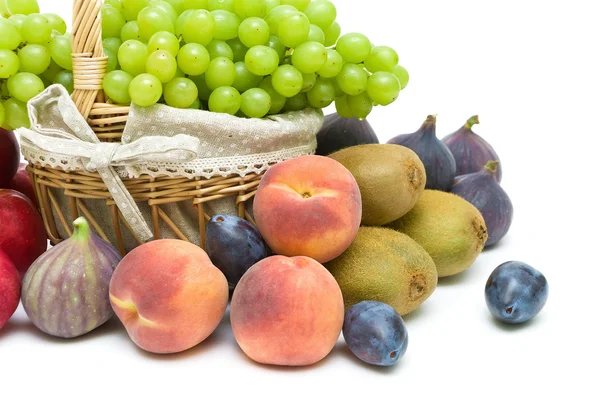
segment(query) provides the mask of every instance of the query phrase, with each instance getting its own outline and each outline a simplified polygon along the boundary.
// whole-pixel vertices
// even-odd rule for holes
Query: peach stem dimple
[[[142,324],[148,326],[154,326],[157,324],[150,320],[143,317],[139,312],[135,304],[131,300],[127,301],[123,301],[117,298],[110,294],[111,301],[118,307],[124,310],[124,311],[128,311],[131,319],[136,318]]]

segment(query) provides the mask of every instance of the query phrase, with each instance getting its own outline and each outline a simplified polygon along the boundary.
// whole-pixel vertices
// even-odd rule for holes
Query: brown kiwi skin
[[[487,229],[482,215],[473,205],[456,195],[444,192],[431,190],[425,190],[423,194],[413,209],[403,217],[390,224],[390,228],[406,234],[416,241],[430,254],[436,265],[440,278],[456,275],[470,268],[483,249],[488,237]]]
[[[396,220],[412,209],[425,189],[426,179],[425,167],[415,152],[403,146],[384,144],[365,144],[344,149],[328,156],[343,164],[353,174],[360,188],[363,204],[362,226],[383,226]]]
[[[379,301],[391,305],[401,315],[405,315],[417,309],[433,293],[437,286],[438,278],[435,263],[423,248],[406,235],[387,228],[373,227],[361,227],[355,241],[345,253],[325,265],[336,279],[342,290],[346,309],[362,301],[369,300]]]

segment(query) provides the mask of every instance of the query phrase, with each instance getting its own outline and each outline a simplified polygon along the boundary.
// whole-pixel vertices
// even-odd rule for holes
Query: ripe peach
[[[247,356],[259,363],[288,366],[304,366],[314,364],[326,357],[334,347],[340,335],[344,318],[344,305],[341,290],[332,275],[320,264],[314,260],[306,257],[289,258],[282,256],[274,256],[258,262],[244,275],[234,291],[230,311],[232,327],[237,342]]]
[[[254,203],[254,213],[257,225],[266,242],[275,253],[287,256],[308,256],[322,263],[330,261],[340,255],[350,246],[358,232],[362,215],[362,202],[359,187],[353,175],[340,163],[332,159],[320,156],[303,156],[280,163],[270,168],[264,176],[259,186]]]
[[[205,340],[217,327],[225,313],[228,301],[229,293],[227,280],[221,271],[213,265],[205,252],[195,245],[180,240],[157,240],[138,247],[124,257],[115,270],[110,285],[110,300],[115,313],[125,326],[130,337],[138,346],[149,352],[164,354],[181,352],[193,347]]]

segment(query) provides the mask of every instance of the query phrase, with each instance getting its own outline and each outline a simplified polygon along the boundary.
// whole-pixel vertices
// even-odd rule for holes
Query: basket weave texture
[[[123,179],[126,188],[141,208],[150,209],[152,217],[151,226],[155,239],[166,238],[175,238],[197,243],[204,248],[206,223],[210,220],[210,204],[227,198],[235,200],[238,216],[254,222],[247,206],[256,193],[262,174],[252,173],[242,176],[237,175],[219,176],[211,178],[155,177],[144,175],[136,179]],[[97,234],[105,240],[113,243],[123,255],[142,242],[138,239],[120,211],[99,174],[86,171],[68,171],[32,163],[28,168],[32,178],[47,232],[51,242],[55,245],[72,234],[72,221],[81,216],[87,218]],[[101,29],[101,14],[102,0],[75,0],[73,12],[73,59],[74,91],[71,97],[79,111],[102,142],[120,142],[130,110],[128,106],[109,104],[104,96],[102,85],[107,66],[107,58],[103,53]],[[177,219],[171,218],[168,209],[183,208],[189,211],[193,207],[196,215],[186,214],[188,219],[194,219],[198,230],[192,235],[178,224]],[[99,201],[105,202],[103,213],[94,213]]]

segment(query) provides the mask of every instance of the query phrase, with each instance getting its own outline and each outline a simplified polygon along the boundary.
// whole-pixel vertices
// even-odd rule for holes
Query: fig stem
[[[485,166],[485,170],[492,174],[495,174],[499,166],[499,161],[495,161],[489,160]]]
[[[78,217],[73,223],[74,230],[72,237],[79,240],[85,240],[89,239],[90,235],[90,229],[89,225],[87,221],[84,217]]]
[[[479,121],[479,117],[480,116],[476,115],[472,117],[466,122],[465,127],[466,129],[471,130],[473,126],[480,123]]]

